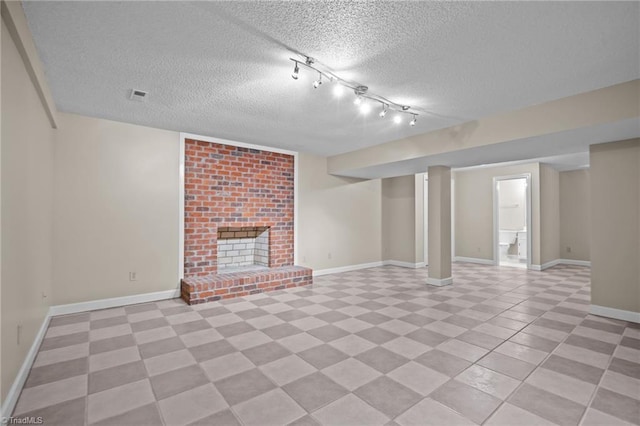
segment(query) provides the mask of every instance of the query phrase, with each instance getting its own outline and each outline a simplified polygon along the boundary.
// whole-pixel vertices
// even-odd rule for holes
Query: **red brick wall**
[[[270,226],[270,267],[293,266],[294,156],[187,139],[185,143],[185,277],[203,276],[217,273],[217,227]]]

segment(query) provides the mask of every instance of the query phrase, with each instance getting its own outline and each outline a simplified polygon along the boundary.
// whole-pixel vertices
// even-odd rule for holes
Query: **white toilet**
[[[499,242],[500,258],[506,258],[508,254],[508,250],[511,244],[515,244],[517,235],[517,231],[499,230]]]

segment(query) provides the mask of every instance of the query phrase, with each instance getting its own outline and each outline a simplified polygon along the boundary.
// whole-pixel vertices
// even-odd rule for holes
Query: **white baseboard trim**
[[[569,259],[555,259],[555,260],[547,262],[541,265],[536,265],[532,264],[530,269],[537,271],[542,271],[547,269],[561,264],[570,265],[591,267],[591,261],[585,261]]]
[[[317,270],[313,270],[313,277],[346,272],[382,266],[395,266],[414,269],[421,268],[426,266],[424,262],[414,263],[392,260],[385,260],[376,262],[348,265],[340,267]]]
[[[640,323],[640,312],[636,312],[607,307],[596,305],[590,305],[589,309],[589,313],[595,315],[614,319],[637,323]]]
[[[413,263],[401,261],[393,260],[384,260],[386,261],[382,261],[383,265],[396,266],[400,267],[416,269],[418,268],[425,267],[425,263],[423,262]]]
[[[472,258],[468,257],[456,256],[453,259],[454,262],[461,262],[472,263],[488,265],[495,265],[494,261],[490,259]]]
[[[560,259],[556,259],[545,263],[541,265],[541,270],[545,270],[558,265],[559,263],[560,265]]]
[[[19,397],[22,389],[26,381],[32,365],[36,357],[41,343],[46,333],[50,320],[50,316],[48,313],[43,321],[41,326],[37,333],[21,367],[13,383],[1,408],[3,417],[0,417],[2,419],[11,415],[12,414]]]
[[[142,303],[176,298],[180,296],[180,289],[170,290],[98,300],[62,305],[51,306],[49,309],[24,361],[1,407],[2,414],[1,419],[5,416],[10,416],[14,409],[21,391],[25,383],[42,341],[46,333],[51,317],[59,315],[78,313],[96,310]]]
[[[582,266],[591,267],[591,262],[589,261],[580,260],[566,259],[559,259],[559,264]]]
[[[331,274],[346,272],[376,267],[382,266],[385,264],[381,261],[376,262],[365,263],[332,268],[317,270],[313,270],[313,276],[321,276]]]
[[[97,310],[142,303],[170,299],[180,297],[180,289],[171,290],[148,293],[105,299],[76,303],[61,305],[51,306],[49,310],[49,316],[63,315]]]
[[[444,286],[449,285],[453,283],[453,281],[452,277],[444,278],[445,279],[440,279],[428,277],[427,280],[427,284],[435,286]]]

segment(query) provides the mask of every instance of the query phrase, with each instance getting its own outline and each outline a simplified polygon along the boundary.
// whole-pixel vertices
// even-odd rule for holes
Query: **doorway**
[[[502,266],[529,268],[531,264],[531,196],[530,174],[494,177],[494,258],[497,265]]]
[[[428,266],[428,204],[428,175],[427,173],[424,174],[423,191],[423,230],[424,260],[425,266]]]

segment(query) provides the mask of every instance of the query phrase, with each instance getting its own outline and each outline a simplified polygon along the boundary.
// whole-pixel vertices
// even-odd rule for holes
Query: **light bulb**
[[[340,83],[336,82],[334,85],[333,89],[333,93],[335,97],[342,97],[344,93],[344,88]]]
[[[387,108],[385,104],[383,104],[383,108],[381,112],[379,113],[379,117],[384,118],[386,116],[387,112]]]
[[[411,125],[409,126],[415,126],[417,121],[417,118],[414,114],[413,118],[409,124]]]
[[[399,124],[402,122],[402,118],[399,114],[393,117],[395,118],[393,119],[394,123]]]
[[[370,104],[366,103],[362,103],[359,108],[361,113],[364,115],[368,114],[370,112],[371,108]]]
[[[294,70],[291,76],[292,76],[293,79],[296,80],[298,79],[298,75],[299,71],[298,63],[296,61],[295,65]]]
[[[359,96],[357,96],[354,101],[355,106],[356,105],[360,105],[362,102],[362,98]]]

